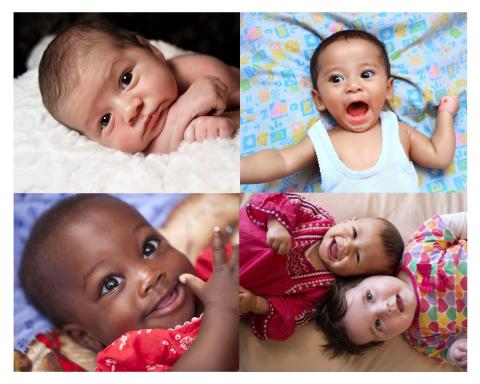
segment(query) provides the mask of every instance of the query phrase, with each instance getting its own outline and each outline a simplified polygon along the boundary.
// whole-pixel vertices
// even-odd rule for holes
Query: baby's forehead
[[[319,65],[323,57],[325,59],[326,54],[331,52],[333,50],[339,49],[338,45],[355,44],[364,44],[368,45],[373,48],[378,52],[377,56],[380,61],[383,61],[383,54],[381,48],[376,44],[372,41],[359,37],[351,37],[347,38],[342,38],[334,41],[329,44],[322,50],[318,56],[317,63]]]

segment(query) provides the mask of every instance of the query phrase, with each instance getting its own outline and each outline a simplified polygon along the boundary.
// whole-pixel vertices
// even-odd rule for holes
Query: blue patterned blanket
[[[456,94],[460,101],[460,109],[455,118],[456,149],[454,161],[446,170],[434,170],[417,167],[421,192],[466,191],[467,159],[467,121],[466,117],[467,99],[467,22],[465,13],[345,13],[339,14],[323,13],[311,14],[245,13],[241,16],[240,57],[241,75],[241,155],[245,156],[263,149],[280,148],[300,141],[308,130],[320,117],[328,127],[332,122],[328,116],[320,116],[314,106],[310,93],[312,87],[309,72],[309,60],[320,40],[318,36],[325,37],[341,29],[360,29],[373,33],[385,43],[391,62],[392,74],[408,79],[412,84],[396,79],[392,107],[401,120],[430,137],[435,125],[436,106],[443,95]],[[315,192],[321,191],[318,167],[313,167],[272,183],[242,186],[243,192],[270,191],[292,191]]]

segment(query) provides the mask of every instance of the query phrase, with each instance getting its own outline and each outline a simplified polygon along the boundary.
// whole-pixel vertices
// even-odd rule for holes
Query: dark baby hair
[[[343,319],[347,311],[346,291],[358,285],[364,278],[348,278],[342,279],[338,278],[336,283],[329,290],[326,296],[316,307],[315,319],[316,323],[325,336],[327,342],[322,346],[326,351],[330,352],[330,358],[349,354],[358,355],[362,354],[373,347],[379,346],[383,342],[374,341],[361,345],[356,344],[351,341],[343,324]]]
[[[78,216],[85,215],[87,204],[98,201],[119,200],[109,195],[99,194],[79,194],[63,199],[54,205],[40,216],[33,226],[23,251],[19,274],[21,284],[33,305],[41,312],[55,325],[60,326],[65,324],[69,306],[66,300],[66,296],[61,288],[55,283],[57,272],[56,265],[59,257],[68,257],[68,244],[60,244],[57,240],[66,223]]]
[[[390,262],[386,270],[377,272],[377,273],[388,274],[393,274],[397,268],[401,260],[403,254],[404,248],[404,243],[401,235],[397,228],[387,219],[377,217],[376,219],[381,221],[385,225],[380,235],[382,242],[383,247],[386,254]]]
[[[78,64],[79,58],[87,58],[93,47],[107,39],[117,47],[124,48],[133,46],[148,49],[144,41],[138,38],[138,33],[122,29],[104,21],[93,20],[76,23],[57,35],[48,46],[43,54],[39,67],[39,85],[44,105],[54,118],[61,123],[58,109],[60,100],[71,92],[78,82],[79,69]]]
[[[313,88],[316,89],[318,72],[318,57],[327,47],[335,42],[342,40],[357,39],[361,39],[369,41],[377,47],[383,59],[387,75],[387,78],[391,76],[389,57],[384,44],[376,37],[372,34],[365,31],[357,30],[342,30],[331,35],[319,43],[310,60],[310,72]]]

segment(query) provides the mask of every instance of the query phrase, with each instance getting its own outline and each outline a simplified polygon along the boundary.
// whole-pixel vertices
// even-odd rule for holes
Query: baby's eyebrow
[[[101,259],[92,266],[88,273],[86,273],[83,277],[83,291],[85,291],[86,287],[87,281],[92,274],[100,267],[100,265],[107,261],[105,260],[107,259]]]
[[[88,113],[86,118],[84,122],[84,126],[86,127],[87,131],[91,131],[93,134],[97,133],[97,126],[98,122],[94,120],[97,118],[97,112],[93,113],[92,112],[98,104],[97,100],[99,99],[99,96],[105,88],[104,86],[98,86],[95,96],[92,101],[91,105],[88,109]],[[117,57],[110,62],[112,63],[105,63],[108,65],[108,69],[105,70],[103,75],[99,77],[103,85],[104,84],[113,80],[114,84],[118,83],[116,77],[121,67],[126,60],[124,57]]]

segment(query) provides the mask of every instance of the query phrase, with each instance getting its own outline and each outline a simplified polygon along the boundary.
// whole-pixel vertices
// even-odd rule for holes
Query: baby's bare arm
[[[204,55],[191,54],[177,57],[168,61],[177,82],[179,96],[169,109],[163,132],[158,136],[149,152],[168,153],[176,149],[184,139],[185,131],[191,122],[199,116],[224,116],[232,121],[233,116],[224,111],[235,112],[239,115],[240,94],[239,87],[239,69],[228,66],[216,58]],[[231,137],[224,132],[231,129],[236,130],[239,125],[239,116],[235,122],[229,122],[229,128],[221,128],[221,137]],[[191,133],[186,136],[192,137]]]
[[[250,156],[245,157],[241,159],[241,183],[248,184],[265,182],[284,177],[293,173],[314,163],[316,158],[314,147],[309,137],[305,137],[301,142],[278,150],[266,150],[258,152]]]
[[[422,166],[439,169],[444,169],[450,165],[454,157],[455,149],[454,116],[458,110],[459,106],[458,100],[454,97],[450,96],[445,96],[441,101],[438,111],[435,129],[431,138],[427,137],[410,126],[403,124],[403,129],[407,129],[407,135],[409,139],[409,155],[410,159]]]
[[[195,54],[179,56],[169,61],[176,78],[180,94],[185,92],[196,80],[208,76],[212,76],[217,78],[227,87],[226,110],[234,110],[239,108],[240,104],[240,90],[239,86],[240,82],[239,69],[225,64],[222,61],[211,56]]]
[[[229,262],[227,262],[224,244],[220,233],[217,229],[214,234],[213,249],[213,273],[206,284],[195,276],[187,274],[181,275],[180,280],[193,291],[203,303],[205,308],[200,331],[196,339],[189,350],[175,363],[173,370],[182,371],[220,371],[235,370],[238,363],[238,301],[237,297],[238,287],[238,245],[233,251]]]

